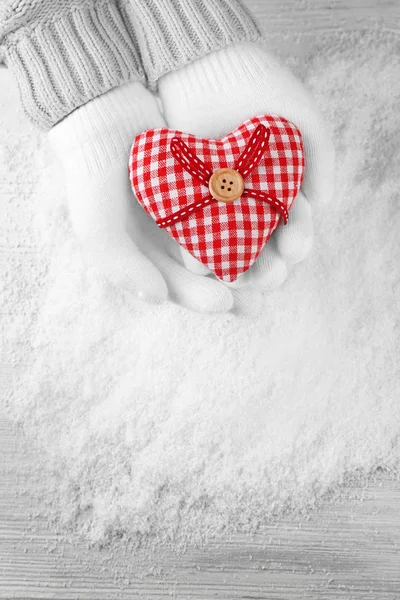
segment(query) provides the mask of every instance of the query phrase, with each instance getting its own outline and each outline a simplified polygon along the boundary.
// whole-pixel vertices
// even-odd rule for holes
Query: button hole
[[[221,186],[221,189],[225,189],[225,186]]]

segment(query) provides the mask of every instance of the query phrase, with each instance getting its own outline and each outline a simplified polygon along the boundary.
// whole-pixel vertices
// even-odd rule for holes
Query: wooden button
[[[220,169],[214,172],[209,183],[209,190],[214,199],[218,201],[227,203],[232,202],[241,197],[244,191],[245,185],[243,178],[240,173],[232,169],[226,168],[224,169]]]

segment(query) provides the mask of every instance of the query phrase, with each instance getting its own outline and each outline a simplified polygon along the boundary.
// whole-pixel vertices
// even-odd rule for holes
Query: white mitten
[[[149,218],[135,200],[131,188],[128,173],[129,152],[135,135],[147,129],[166,126],[155,98],[139,81],[123,85],[110,91],[80,107],[51,129],[49,134],[50,140],[63,166],[71,218],[75,230],[82,242],[86,253],[111,282],[148,301],[163,302],[169,297],[174,301],[190,309],[210,313],[230,311],[234,302],[233,293],[221,282],[189,272],[183,265],[178,245]],[[247,303],[247,298],[238,297],[238,305]]]
[[[264,290],[280,284],[286,279],[289,265],[301,261],[308,255],[313,243],[312,206],[328,202],[333,193],[334,151],[330,134],[312,98],[299,81],[283,66],[260,46],[251,42],[234,45],[210,54],[162,77],[159,81],[159,90],[168,127],[207,138],[220,138],[232,131],[247,119],[263,114],[278,115],[292,121],[301,131],[305,148],[306,169],[302,188],[291,211],[288,224],[279,226],[251,269],[240,277],[234,285],[250,284]],[[199,274],[208,274],[207,269],[186,252],[185,263],[188,268]]]

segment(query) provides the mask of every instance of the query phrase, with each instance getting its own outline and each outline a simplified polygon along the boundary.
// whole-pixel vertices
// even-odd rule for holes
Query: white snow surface
[[[400,251],[400,40],[390,33],[377,32],[334,35],[313,41],[301,61],[290,61],[313,91],[333,130],[338,153],[336,191],[332,205],[315,212],[316,245],[309,260],[295,267],[282,289],[265,295],[263,315],[250,320],[232,315],[204,317],[169,304],[156,308],[142,304],[112,288],[87,266],[69,224],[62,176],[44,134],[36,131],[23,116],[8,71],[0,70],[0,145],[1,345],[2,363],[11,366],[3,408],[14,421],[20,423],[30,444],[40,449],[41,460],[32,476],[40,480],[43,491],[43,515],[100,543],[123,537],[138,543],[192,543],[235,530],[252,531],[287,512],[308,509],[350,474],[363,475],[381,466],[395,474],[400,462],[399,339]]]

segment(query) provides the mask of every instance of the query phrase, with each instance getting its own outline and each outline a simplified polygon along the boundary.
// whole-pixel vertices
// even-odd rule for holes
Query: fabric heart
[[[199,139],[193,135],[167,129],[149,130],[137,136],[132,147],[129,166],[131,184],[136,197],[147,213],[179,243],[223,281],[232,282],[252,266],[281,220],[287,221],[288,213],[301,187],[305,165],[304,151],[301,133],[294,124],[281,117],[268,115],[252,118],[221,140]]]

